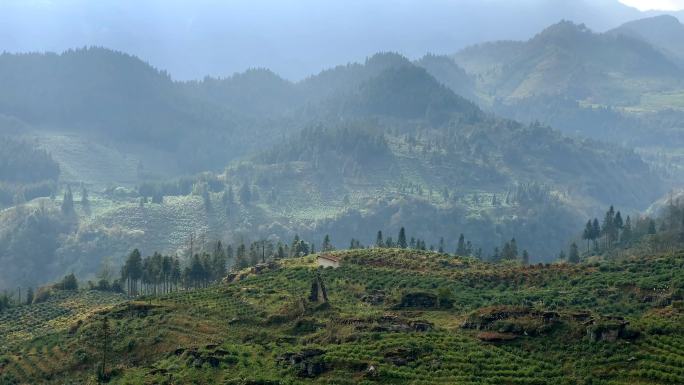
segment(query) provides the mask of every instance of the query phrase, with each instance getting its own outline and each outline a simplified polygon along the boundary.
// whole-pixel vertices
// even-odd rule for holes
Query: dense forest
[[[44,197],[49,196],[55,192],[60,170],[58,163],[44,150],[38,149],[35,145],[19,139],[0,136],[0,207],[23,203],[38,197]]]

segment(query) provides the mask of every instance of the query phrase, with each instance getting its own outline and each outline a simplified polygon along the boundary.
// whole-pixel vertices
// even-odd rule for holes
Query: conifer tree
[[[578,248],[577,244],[573,242],[570,247],[568,255],[568,261],[569,263],[576,264],[580,262],[580,260]]]
[[[85,208],[87,209],[90,205],[90,203],[87,189],[84,187],[82,187],[81,194],[81,205]]]
[[[26,298],[26,304],[29,305],[33,303],[34,296],[34,292],[32,287],[29,287],[27,291]]]
[[[375,247],[379,248],[383,248],[385,245],[383,239],[383,235],[381,230],[378,230],[376,237]]]
[[[391,236],[390,236],[386,238],[385,243],[386,247],[389,248],[394,248],[395,246],[393,239]]]
[[[399,232],[397,243],[397,245],[399,248],[406,249],[408,246],[405,231],[404,227],[401,227],[400,231]]]
[[[109,321],[107,316],[104,316],[102,323],[101,333],[102,339],[101,346],[102,344],[102,355],[101,364],[98,371],[98,382],[105,383],[109,380],[109,375],[107,372],[107,361],[109,346],[109,332],[110,334],[109,325]]]
[[[590,246],[590,242],[593,238],[593,232],[592,221],[588,220],[585,226],[585,228],[582,235],[582,239],[586,240],[587,242],[587,253],[589,253]]]
[[[327,233],[324,238],[324,239],[323,243],[321,247],[321,251],[326,252],[331,251],[334,249],[329,236]]]
[[[461,256],[466,256],[467,254],[465,239],[464,234],[461,233],[459,236],[456,252],[456,255]]]
[[[246,245],[242,242],[241,242],[236,251],[236,262],[235,266],[239,269],[243,269],[248,266],[247,254]]]
[[[522,257],[521,256],[521,261],[524,267],[529,265],[529,255],[527,251],[528,250],[523,250]]]
[[[61,207],[61,212],[65,215],[70,215],[74,213],[74,208],[73,195],[70,186],[67,185],[67,188],[64,194],[64,195]]]
[[[629,215],[628,215],[626,219],[624,224],[622,233],[620,238],[620,242],[624,244],[628,244],[631,242],[632,234],[632,228],[631,219]]]
[[[593,222],[592,223],[592,235],[591,233],[592,238],[591,238],[594,243],[594,246],[597,251],[598,249],[598,244],[597,240],[598,240],[601,234],[602,230],[599,224],[598,218],[594,218]]]

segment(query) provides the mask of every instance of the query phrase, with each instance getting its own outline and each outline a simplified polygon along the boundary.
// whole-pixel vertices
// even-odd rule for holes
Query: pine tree
[[[404,227],[401,227],[400,231],[399,232],[397,243],[397,245],[399,248],[406,249],[408,246],[405,231]]]
[[[248,266],[247,253],[246,247],[244,243],[242,242],[241,242],[237,249],[236,254],[236,267],[239,269],[243,269],[247,267]]]
[[[102,324],[101,334],[102,336],[102,356],[101,365],[98,371],[98,381],[103,383],[108,382],[109,376],[106,369],[107,361],[107,356],[109,348],[109,321],[107,316],[104,316]]]
[[[511,246],[509,242],[506,242],[502,248],[501,257],[502,260],[512,260],[512,257]]]
[[[598,240],[601,234],[602,230],[599,224],[598,218],[594,218],[593,222],[592,223],[592,238],[591,238],[594,243],[594,247],[598,252],[598,244],[597,240]]]
[[[615,211],[613,206],[610,206],[609,210],[606,212],[603,223],[602,227],[603,233],[605,240],[605,247],[610,248],[613,242],[617,239],[617,232],[618,230],[615,221]]]
[[[87,189],[84,187],[82,187],[81,194],[81,205],[85,208],[89,207],[90,203]]]
[[[573,242],[570,247],[569,253],[568,256],[568,262],[574,264],[576,264],[580,262],[580,260],[578,248],[577,244]]]
[[[213,280],[217,281],[221,279],[226,275],[227,257],[221,241],[217,241],[213,251],[211,264],[212,266],[212,270]]]
[[[390,236],[391,237],[387,237],[385,241],[385,244],[387,248],[393,248],[397,245],[395,245],[392,237]]]
[[[322,245],[322,251],[325,252],[332,251],[334,248],[331,242],[329,235],[326,234]]]
[[[179,259],[174,257],[173,261],[171,273],[171,281],[177,290],[179,284],[182,277],[182,273]]]
[[[495,247],[494,252],[491,259],[493,263],[494,262],[500,262],[501,258],[501,254],[499,248],[497,247]]]
[[[126,263],[128,275],[130,281],[129,294],[132,295],[137,295],[137,283],[142,277],[143,270],[142,269],[142,258],[140,253],[138,249],[134,249],[129,255],[128,259]]]
[[[26,304],[29,305],[33,303],[34,296],[34,292],[32,287],[29,287],[27,291],[26,298]]]
[[[587,242],[587,253],[589,253],[590,247],[590,242],[593,238],[593,229],[591,220],[588,220],[582,235],[582,239],[586,240]]]
[[[467,254],[465,239],[464,234],[461,233],[459,236],[456,252],[457,257],[458,256],[466,256]]]
[[[439,254],[440,253],[444,253],[445,246],[445,242],[443,237],[440,237],[438,249]]]
[[[510,260],[517,260],[518,256],[518,249],[517,242],[515,238],[512,238],[510,242],[510,251],[509,249],[510,255]]]
[[[624,224],[622,233],[620,238],[620,242],[627,245],[631,242],[632,234],[632,227],[631,220],[630,216],[627,216],[627,217]]]
[[[385,246],[385,244],[384,244],[382,231],[378,230],[376,237],[375,247],[380,248],[386,247]]]
[[[529,259],[530,261],[529,255],[527,251],[528,250],[523,250],[521,261],[524,267],[529,265]]]
[[[67,188],[64,194],[64,195],[61,207],[61,212],[65,215],[70,215],[74,213],[74,208],[73,195],[70,186],[67,185]]]

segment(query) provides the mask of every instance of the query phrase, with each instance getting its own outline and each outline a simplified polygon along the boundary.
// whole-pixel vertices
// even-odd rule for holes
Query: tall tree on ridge
[[[385,245],[383,239],[383,235],[381,230],[378,230],[376,237],[376,239],[375,246],[378,248],[383,248]]]
[[[404,227],[401,227],[400,231],[399,232],[397,243],[397,245],[399,248],[406,249],[407,247],[408,246]]]

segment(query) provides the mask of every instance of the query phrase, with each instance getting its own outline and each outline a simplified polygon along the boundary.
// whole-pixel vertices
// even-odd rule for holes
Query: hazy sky
[[[684,0],[620,0],[622,3],[632,7],[634,7],[643,11],[648,10],[680,10],[684,9]]]
[[[549,25],[564,19],[587,24],[590,28],[600,31],[615,27],[621,23],[649,15],[621,4],[618,0],[223,0],[0,0],[0,51],[16,52],[39,51],[63,51],[70,48],[96,45],[131,53],[159,68],[167,70],[177,79],[197,79],[206,75],[225,76],[254,67],[267,67],[289,79],[298,79],[331,66],[361,60],[379,51],[396,51],[414,59],[427,53],[451,54],[468,45],[490,40],[511,39],[527,39]],[[684,2],[684,0],[622,0],[626,2],[646,4]]]

